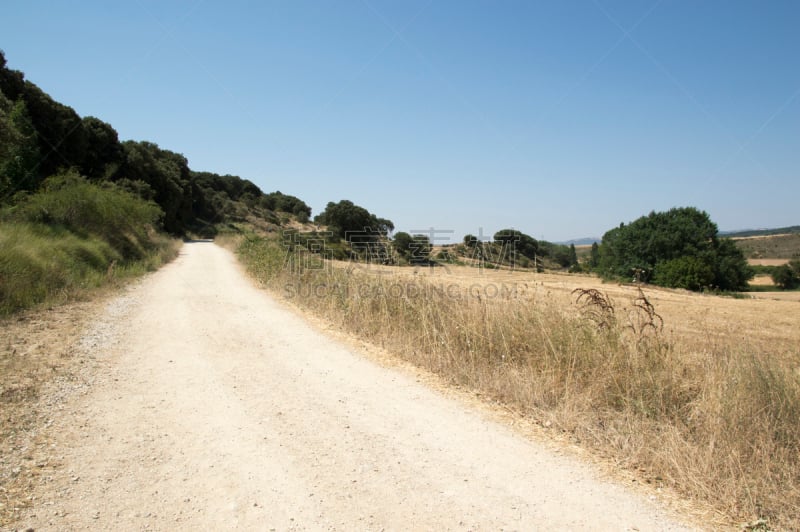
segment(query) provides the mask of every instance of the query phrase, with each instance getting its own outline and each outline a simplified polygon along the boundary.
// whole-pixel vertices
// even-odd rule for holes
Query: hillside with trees
[[[173,235],[195,233],[204,236],[213,236],[215,225],[233,221],[242,221],[252,215],[277,223],[282,212],[306,222],[310,216],[311,208],[296,197],[276,192],[266,194],[250,181],[235,176],[193,171],[184,156],[147,141],[120,141],[116,130],[109,124],[95,117],[81,117],[70,107],[56,101],[30,81],[26,80],[22,72],[7,68],[4,54],[0,51],[0,205],[13,205],[26,194],[38,191],[46,179],[65,170],[73,171],[95,184],[112,183],[146,201],[154,201],[163,212],[159,222],[160,228]]]
[[[579,267],[574,245],[569,246],[536,239],[529,235],[513,228],[506,228],[496,232],[491,241],[483,241],[474,235],[468,234],[464,236],[462,243],[454,246],[450,255],[469,264],[476,264],[486,267],[529,268],[538,270],[547,269],[578,271]]]
[[[68,299],[71,294],[155,267],[174,256],[177,246],[165,235],[210,237],[234,222],[247,222],[267,228],[284,226],[290,221],[308,222],[312,209],[298,198],[278,191],[266,194],[252,182],[239,177],[192,170],[184,156],[147,141],[120,141],[115,128],[96,117],[81,117],[70,107],[54,100],[19,71],[7,68],[5,56],[0,50],[0,250],[0,316],[45,301]]]

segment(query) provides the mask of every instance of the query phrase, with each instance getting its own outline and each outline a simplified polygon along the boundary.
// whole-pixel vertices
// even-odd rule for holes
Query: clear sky
[[[602,235],[606,230],[652,211],[678,206],[701,207],[723,230],[800,225],[800,1],[673,0],[477,1],[412,0],[110,1],[4,0],[0,17],[0,44],[11,68],[18,69],[57,100],[113,124],[122,139],[148,140],[187,156],[191,168],[249,178],[267,192],[277,190],[301,197],[318,213],[328,201],[350,199],[407,231],[423,229],[454,230],[454,238],[511,227],[550,241]]]

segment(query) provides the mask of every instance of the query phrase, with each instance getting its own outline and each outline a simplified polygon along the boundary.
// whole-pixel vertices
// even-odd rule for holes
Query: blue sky
[[[407,231],[432,228],[454,231],[454,238],[511,227],[550,241],[599,235],[623,221],[675,206],[694,206],[706,210],[722,229],[800,225],[800,1],[637,0],[515,1],[370,0],[306,1],[67,1],[5,0],[0,21],[0,44],[10,65],[62,103],[113,124],[122,139],[148,140],[188,157],[191,168],[247,177],[266,191],[280,190],[303,198],[318,214],[328,201],[350,199]]]

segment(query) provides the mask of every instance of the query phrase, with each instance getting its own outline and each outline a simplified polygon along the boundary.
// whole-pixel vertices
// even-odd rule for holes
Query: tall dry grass
[[[325,267],[316,256],[286,252],[277,240],[250,238],[240,244],[237,252],[252,274],[282,296],[338,324],[343,329],[381,346],[458,384],[468,386],[567,431],[584,444],[611,454],[622,467],[641,472],[653,483],[667,485],[689,497],[709,503],[730,518],[748,521],[763,517],[774,529],[800,529],[800,374],[786,360],[733,342],[726,344],[692,345],[663,335],[656,316],[641,301],[637,311],[627,315],[583,298],[575,308],[566,309],[546,300],[535,300],[501,288],[475,293],[403,275],[376,275],[368,271]]]

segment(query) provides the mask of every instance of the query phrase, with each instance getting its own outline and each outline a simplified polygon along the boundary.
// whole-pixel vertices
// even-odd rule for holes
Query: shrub
[[[771,275],[774,284],[782,289],[792,289],[800,285],[800,277],[797,271],[789,265],[783,265],[775,268]]]
[[[348,200],[342,200],[337,203],[329,202],[324,211],[314,218],[316,223],[326,225],[337,237],[351,241],[355,240],[363,242],[367,239],[378,239],[387,235],[395,228],[390,220],[380,218]]]
[[[84,237],[95,236],[106,242],[125,259],[141,259],[152,246],[149,232],[159,225],[162,213],[158,206],[142,199],[112,184],[98,185],[92,184],[74,172],[68,172],[46,179],[41,191],[27,197],[16,206],[10,209],[5,217],[13,221],[58,226]]]
[[[0,316],[43,302],[68,299],[86,289],[101,285],[121,275],[126,276],[154,267],[176,254],[176,243],[156,232],[153,227],[160,221],[161,211],[157,206],[115,186],[108,184],[101,186],[90,183],[72,171],[46,180],[42,190],[19,200],[17,205],[0,212],[0,250]]]
[[[695,291],[699,291],[712,285],[714,278],[714,273],[711,267],[703,261],[695,257],[690,256],[686,256],[660,263],[656,266],[654,275],[652,280],[654,284],[672,288],[682,288]]]

